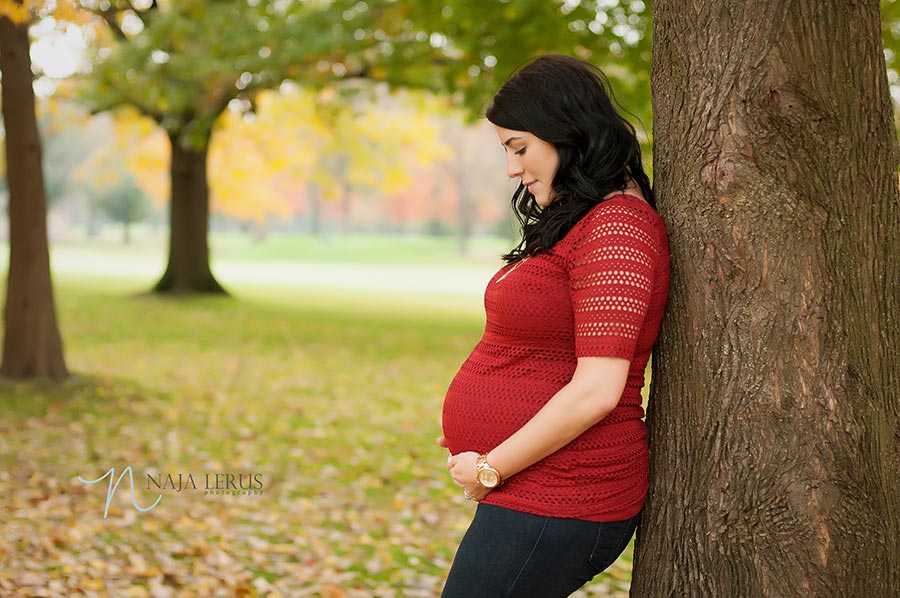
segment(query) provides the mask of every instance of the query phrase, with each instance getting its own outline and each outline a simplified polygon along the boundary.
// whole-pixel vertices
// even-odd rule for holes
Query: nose
[[[520,177],[524,170],[521,165],[519,157],[513,152],[507,152],[507,176],[510,178]]]

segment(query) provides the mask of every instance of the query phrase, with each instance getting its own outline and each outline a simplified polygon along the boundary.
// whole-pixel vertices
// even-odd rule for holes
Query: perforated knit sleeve
[[[607,201],[592,209],[577,226],[568,257],[569,280],[575,325],[575,356],[613,356],[632,359],[652,294],[654,270],[658,258],[659,244],[653,222],[644,209],[623,202]]]

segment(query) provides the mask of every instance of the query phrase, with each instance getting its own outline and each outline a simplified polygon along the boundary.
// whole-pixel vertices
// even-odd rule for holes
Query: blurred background
[[[443,393],[484,330],[483,287],[518,241],[503,148],[482,115],[493,93],[517,65],[539,53],[558,52],[580,56],[603,68],[627,117],[634,123],[652,174],[650,67],[651,5],[645,0],[377,0],[353,2],[334,0],[0,0],[4,116],[22,115],[33,105],[42,153],[41,170],[27,166],[36,144],[19,130],[19,116],[4,123],[5,160],[0,161],[0,208],[16,218],[0,218],[0,295],[18,297],[5,312],[4,376],[0,380],[0,549],[0,596],[436,596],[473,511],[444,470],[446,454],[436,444]],[[178,482],[229,473],[261,477],[260,493],[209,495]],[[632,547],[577,596],[627,596]],[[900,6],[882,1],[884,49],[893,98],[900,98],[896,62],[900,36]],[[116,479],[129,466],[134,474],[133,491],[126,477],[108,503],[106,481],[87,486],[114,467]],[[44,192],[11,198],[10,188],[41,180]],[[25,314],[30,301],[48,307],[29,330]],[[31,291],[22,281],[47,275],[54,290]],[[12,78],[24,72],[33,80],[33,98]],[[13,259],[21,260],[23,279],[5,278]],[[34,341],[48,330],[58,331],[59,343]],[[46,369],[22,366],[34,354]],[[39,260],[43,241],[49,245],[49,264]]]
[[[537,54],[552,51],[574,53],[605,64],[621,101],[631,112],[649,151],[648,47],[644,34],[650,10],[643,2],[453,2],[434,5],[422,2],[46,2],[31,6],[32,55],[39,126],[43,142],[49,237],[53,247],[54,274],[154,280],[166,267],[173,188],[171,169],[206,164],[209,261],[218,284],[238,292],[248,283],[268,282],[306,287],[411,290],[480,295],[483,283],[502,263],[497,258],[516,244],[518,229],[508,202],[516,183],[506,178],[504,154],[490,124],[480,118],[493,92],[516,65]],[[432,276],[433,268],[396,271],[310,267],[321,260],[351,264],[433,264],[452,271]],[[172,139],[195,155],[172,154]],[[184,234],[204,235],[202,227]]]

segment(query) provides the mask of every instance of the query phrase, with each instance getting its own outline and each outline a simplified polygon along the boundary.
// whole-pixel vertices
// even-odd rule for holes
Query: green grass
[[[320,238],[304,235],[277,233],[272,235],[263,243],[256,243],[245,235],[221,234],[214,236],[213,250],[218,258],[258,261],[305,260],[329,263],[355,263],[394,264],[400,262],[411,264],[459,264],[460,258],[454,252],[457,242],[456,236],[437,237],[414,234],[403,236],[387,236],[358,234],[336,235]],[[469,249],[472,255],[468,259],[473,261],[496,260],[512,246],[508,240],[495,237],[477,237],[470,240]]]
[[[0,381],[0,490],[6,499],[0,509],[0,595],[38,595],[35,588],[58,588],[45,595],[72,595],[78,587],[102,596],[156,596],[164,584],[187,596],[436,596],[473,509],[446,475],[444,452],[434,442],[440,431],[441,402],[447,385],[484,330],[481,298],[421,298],[234,286],[235,296],[174,300],[138,294],[150,285],[146,280],[94,280],[58,274],[55,293],[68,364],[74,375],[64,383]],[[135,512],[124,481],[103,520],[107,483],[85,486],[75,477],[97,478],[113,466],[118,473],[129,464],[136,474],[138,504],[149,505],[157,493],[146,490],[145,473],[260,473],[265,484],[261,496],[207,496],[191,491],[164,491],[161,503],[149,513]],[[578,595],[619,595],[628,588],[631,548],[615,566]]]
[[[507,239],[493,235],[472,237],[468,243],[468,254],[462,257],[457,250],[458,241],[456,236],[434,236],[417,233],[404,234],[346,233],[331,232],[315,236],[307,232],[274,231],[260,241],[245,233],[217,230],[209,235],[210,252],[214,259],[259,262],[308,262],[325,263],[437,265],[457,266],[463,264],[499,263],[499,256],[511,249],[514,243]],[[164,256],[169,240],[164,230],[155,230],[145,226],[136,226],[130,244],[122,243],[119,229],[107,226],[97,237],[90,237],[78,230],[68,230],[65,236],[53,243],[55,249],[75,248],[85,251],[99,251],[121,255]],[[0,260],[6,261],[7,247],[0,248]]]

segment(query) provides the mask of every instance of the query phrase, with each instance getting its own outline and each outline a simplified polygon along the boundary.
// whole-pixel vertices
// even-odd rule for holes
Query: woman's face
[[[494,125],[507,157],[507,176],[511,178],[518,177],[535,198],[536,203],[543,207],[547,206],[556,198],[552,188],[552,182],[558,166],[558,153],[553,145],[528,132],[508,129]]]

